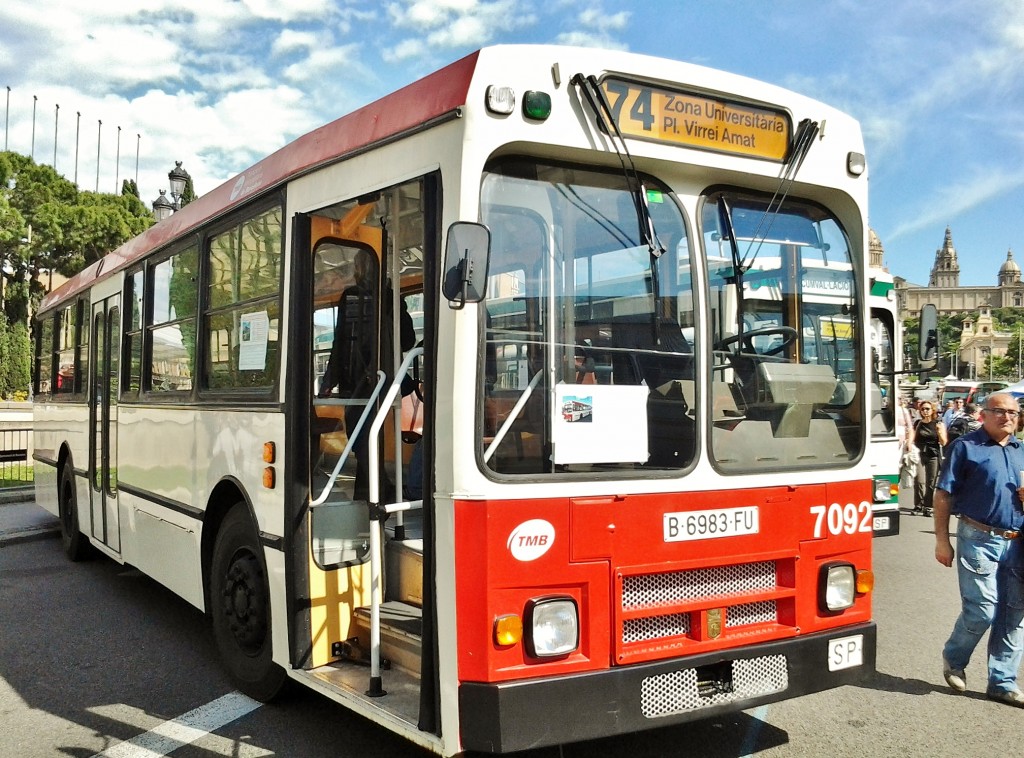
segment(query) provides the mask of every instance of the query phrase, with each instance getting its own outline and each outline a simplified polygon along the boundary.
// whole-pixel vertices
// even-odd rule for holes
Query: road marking
[[[184,714],[175,719],[161,723],[152,729],[132,739],[112,746],[91,758],[161,758],[185,745],[193,743],[258,708],[263,704],[237,691],[228,694]]]

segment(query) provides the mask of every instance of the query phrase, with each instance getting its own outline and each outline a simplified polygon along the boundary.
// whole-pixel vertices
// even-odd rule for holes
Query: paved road
[[[213,710],[239,706],[221,670],[201,613],[137,572],[103,559],[73,566],[64,560],[57,538],[0,544],[0,755],[23,758],[88,757],[110,748],[110,755],[144,755],[117,745],[154,729],[190,743],[170,753],[177,758],[275,755],[308,758],[387,756],[425,758],[426,754],[314,693],[300,689],[277,705],[255,707],[221,726],[213,719],[214,733],[203,736],[203,719]],[[953,695],[942,682],[939,651],[958,608],[954,573],[933,561],[930,521],[905,515],[900,536],[876,540],[875,616],[879,624],[879,674],[870,685],[844,688],[688,726],[523,753],[523,758],[657,758],[692,755],[719,758],[742,756],[915,756],[1015,755],[1021,751],[1024,713],[983,699],[984,663],[976,659],[968,669],[969,694]],[[182,714],[199,727],[190,732],[180,723]],[[195,716],[195,708],[215,704]]]

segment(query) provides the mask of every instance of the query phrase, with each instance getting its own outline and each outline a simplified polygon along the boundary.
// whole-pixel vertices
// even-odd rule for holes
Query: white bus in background
[[[892,274],[873,267],[870,271],[870,330],[869,335],[871,362],[870,429],[872,443],[869,449],[873,487],[873,530],[875,537],[899,534],[900,513],[898,500],[900,462],[903,450],[902,443],[908,432],[904,423],[904,414],[898,412],[900,399],[899,380],[902,367],[902,336]]]

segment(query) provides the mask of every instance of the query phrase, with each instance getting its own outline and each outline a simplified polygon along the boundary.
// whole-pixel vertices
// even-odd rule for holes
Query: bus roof
[[[479,50],[382,98],[298,138],[131,240],[83,270],[42,300],[38,312],[43,312],[58,302],[77,294],[97,281],[123,269],[150,252],[186,235],[204,223],[227,212],[254,194],[267,191],[294,177],[452,113],[465,103]]]
[[[829,121],[832,133],[852,125],[857,133],[853,148],[863,152],[859,126],[849,115],[803,95],[743,76],[692,64],[619,51],[544,45],[505,45],[481,49],[361,108],[301,136],[94,263],[42,299],[39,309],[40,314],[161,248],[186,237],[206,223],[223,216],[252,197],[267,192],[303,174],[456,115],[468,103],[475,74],[499,78],[505,76],[513,56],[532,61],[542,60],[547,76],[555,76],[557,89],[559,77],[554,67],[539,54],[547,52],[556,63],[559,56],[566,56],[564,63],[608,72],[635,70],[655,73],[667,81],[693,81],[695,90],[721,91],[737,98],[737,102],[762,103],[795,112],[812,110],[817,119]],[[775,172],[775,164],[767,160],[764,164],[766,174]],[[843,157],[851,146],[842,144]],[[724,156],[713,156],[716,161],[729,160]]]

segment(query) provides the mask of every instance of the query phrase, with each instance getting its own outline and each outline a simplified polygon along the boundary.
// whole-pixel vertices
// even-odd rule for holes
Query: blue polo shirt
[[[980,428],[956,439],[949,448],[936,486],[952,495],[952,513],[965,516],[987,525],[1003,529],[1020,530],[1024,522],[1021,500],[1016,493],[1020,472],[1024,470],[1024,446],[1013,436],[1004,447],[995,442],[984,429]]]

